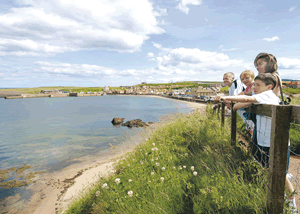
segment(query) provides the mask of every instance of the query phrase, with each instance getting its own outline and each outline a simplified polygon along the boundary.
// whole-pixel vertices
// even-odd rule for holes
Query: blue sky
[[[223,72],[234,72],[237,78],[241,72],[250,69],[257,73],[252,61],[259,52],[268,52],[276,56],[279,66],[279,73],[282,78],[300,79],[300,6],[297,0],[278,1],[268,0],[226,0],[151,0],[74,0],[70,1],[62,0],[1,0],[0,5],[0,87],[74,86],[119,86],[138,84],[142,82],[155,83],[198,80],[213,81],[222,81]]]

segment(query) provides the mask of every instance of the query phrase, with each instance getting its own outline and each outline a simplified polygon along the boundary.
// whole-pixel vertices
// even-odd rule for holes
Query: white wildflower
[[[129,167],[130,165],[131,164],[126,165]]]
[[[191,170],[194,170],[194,166],[191,166]]]
[[[159,166],[159,163],[157,161],[156,166]]]
[[[162,167],[162,170],[165,171],[165,167]]]
[[[154,161],[154,159],[151,159],[151,161]]]
[[[164,181],[164,177],[159,178],[162,180],[160,181]]]
[[[151,172],[151,175],[154,175],[154,172]]]
[[[195,170],[193,173],[194,176],[197,176],[197,172]]]
[[[100,193],[100,191],[96,191],[96,197],[98,197]]]
[[[102,186],[102,188],[106,188],[108,186],[107,183],[104,183]]]
[[[188,153],[185,153],[185,156],[188,156]]]
[[[141,162],[140,160],[140,164],[143,164],[142,160]]]
[[[132,179],[129,179],[128,182],[132,182]]]
[[[151,180],[149,180],[149,183],[151,183]]]
[[[120,178],[116,178],[115,181],[118,185],[120,182]]]
[[[123,162],[120,163],[123,164]]]
[[[158,160],[158,157],[156,157],[155,160]]]
[[[183,167],[179,166],[179,170],[183,169],[181,168]]]
[[[185,169],[186,167],[184,164],[183,168]]]
[[[150,150],[154,151],[158,151],[158,149],[159,148],[155,147]]]
[[[128,196],[131,197],[133,196],[133,191],[128,191]]]
[[[153,146],[155,146],[155,143],[152,143]]]
[[[174,167],[173,165],[173,169],[176,169],[175,165]]]

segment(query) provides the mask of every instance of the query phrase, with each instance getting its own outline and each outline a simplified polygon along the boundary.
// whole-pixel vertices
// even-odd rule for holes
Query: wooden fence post
[[[222,108],[221,115],[221,126],[224,127],[225,119],[225,104],[226,103],[222,102],[222,105],[221,110]]]
[[[270,154],[269,165],[270,171],[268,183],[268,192],[267,205],[268,213],[272,214],[283,213],[285,183],[287,163],[288,144],[289,138],[289,131],[290,127],[291,115],[292,106],[286,106],[281,105],[277,106],[272,106],[272,116],[271,131]]]
[[[234,109],[233,111],[233,107],[234,103],[232,101],[231,104],[231,145],[234,145],[232,146],[236,145],[236,141],[237,125],[236,123],[237,119],[236,121],[237,115],[237,113]]]

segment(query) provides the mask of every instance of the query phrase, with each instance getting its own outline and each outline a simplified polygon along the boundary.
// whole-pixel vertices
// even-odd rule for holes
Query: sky
[[[92,87],[136,85],[142,82],[153,83],[168,83],[180,81],[221,81],[225,72],[233,72],[237,79],[244,70],[249,69],[258,74],[253,62],[258,53],[265,52],[273,54],[277,59],[279,68],[278,72],[283,79],[300,79],[300,6],[298,0],[275,1],[269,0],[87,0],[0,0],[0,88],[22,87],[59,86],[83,86]]]

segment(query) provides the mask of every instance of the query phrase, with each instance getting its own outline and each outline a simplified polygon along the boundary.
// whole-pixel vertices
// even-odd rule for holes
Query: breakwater
[[[12,95],[8,95],[3,98],[8,99],[14,99],[31,98],[50,97],[50,98],[61,97],[82,97],[99,96],[103,96],[103,94],[95,93],[88,94],[82,93],[65,93],[61,94],[30,94]],[[151,94],[107,94],[107,96],[113,95],[122,96],[153,96],[162,97],[166,98],[173,99],[190,102],[201,103],[205,103],[203,104],[210,103],[214,104],[216,102],[212,101],[205,101],[201,99],[195,98],[186,97],[174,96],[165,95]]]

